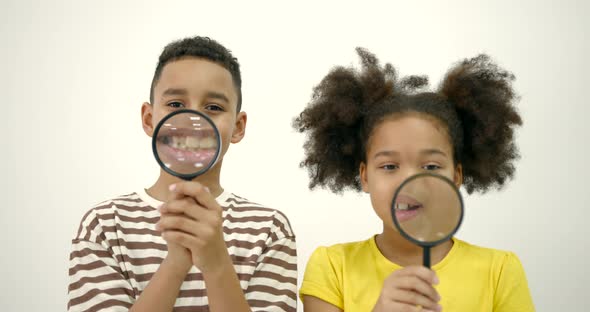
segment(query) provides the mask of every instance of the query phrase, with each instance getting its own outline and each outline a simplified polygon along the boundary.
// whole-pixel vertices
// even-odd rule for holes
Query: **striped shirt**
[[[115,198],[97,205],[84,216],[77,233],[72,241],[69,272],[68,311],[127,311],[141,294],[167,254],[167,245],[155,227],[161,215],[156,208],[161,203],[142,191]],[[223,224],[224,238],[247,301],[253,311],[296,311],[297,264],[295,236],[285,215],[277,210],[264,207],[225,191],[216,199],[223,209]],[[202,274],[194,265],[183,282],[173,311],[208,311],[208,301]]]

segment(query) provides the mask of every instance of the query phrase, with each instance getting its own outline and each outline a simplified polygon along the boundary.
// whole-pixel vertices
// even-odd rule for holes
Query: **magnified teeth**
[[[215,139],[211,137],[202,138],[191,136],[183,137],[175,136],[170,137],[163,137],[162,142],[169,145],[175,149],[179,149],[193,151],[197,151],[200,149],[211,149],[216,147],[217,143]]]
[[[193,149],[199,148],[200,143],[198,138],[196,137],[186,137],[185,141],[188,148]]]
[[[172,139],[171,140],[170,145],[174,148],[178,149],[182,149],[184,145],[184,142],[185,140],[179,137],[174,136],[170,138]]]
[[[200,148],[206,148],[206,149],[210,148],[214,148],[216,144],[215,140],[213,138],[209,137],[201,139],[200,144]]]
[[[415,205],[404,203],[397,203],[396,205],[396,209],[399,210],[412,210],[417,209],[421,207],[421,205]]]
[[[408,210],[410,207],[410,205],[405,203],[398,203],[397,205],[397,209],[400,210]]]

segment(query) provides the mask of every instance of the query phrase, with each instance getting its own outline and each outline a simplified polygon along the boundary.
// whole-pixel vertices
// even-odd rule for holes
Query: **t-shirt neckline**
[[[136,192],[140,199],[148,204],[153,207],[156,208],[162,204],[163,202],[149,195],[146,188],[141,188]],[[231,193],[226,190],[224,190],[220,195],[216,197],[216,200],[220,205],[228,200],[231,194]]]
[[[456,257],[456,254],[458,254],[461,247],[461,241],[454,237],[452,237],[453,245],[447,255],[438,263],[432,266],[431,268],[436,271],[443,269],[444,267]],[[395,267],[396,268],[402,268],[402,266],[396,263],[391,261],[384,256],[379,249],[376,243],[376,234],[370,240],[370,247],[373,251],[378,261],[386,263]]]

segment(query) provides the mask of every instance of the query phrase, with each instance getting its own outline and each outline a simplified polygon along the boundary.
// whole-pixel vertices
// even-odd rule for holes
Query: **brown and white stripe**
[[[156,208],[160,203],[143,190],[101,203],[92,209],[83,217],[78,232],[73,240],[70,258],[68,301],[68,311],[127,311],[145,288],[167,254],[167,245],[154,227],[160,216]],[[224,209],[223,222],[224,237],[245,295],[253,311],[296,311],[297,264],[295,236],[285,215],[275,209],[266,208],[230,193],[225,192],[216,199]],[[208,311],[208,302],[202,275],[194,266],[184,280],[173,311]]]

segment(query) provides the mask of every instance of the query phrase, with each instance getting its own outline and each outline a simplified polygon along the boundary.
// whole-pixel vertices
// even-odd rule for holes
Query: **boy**
[[[150,138],[158,122],[169,113],[178,109],[187,108],[207,113],[219,130],[222,141],[221,155],[217,163],[204,174],[191,181],[183,181],[161,170],[158,180],[151,187],[101,203],[88,212],[83,218],[76,236],[73,240],[70,258],[69,311],[208,311],[296,311],[296,284],[297,280],[295,238],[286,217],[280,211],[262,207],[223,189],[219,182],[222,161],[230,143],[238,143],[244,138],[247,116],[241,109],[241,79],[239,65],[229,50],[210,38],[194,37],[174,42],[166,46],[159,59],[150,90],[150,103],[143,103],[141,110],[143,130]]]

